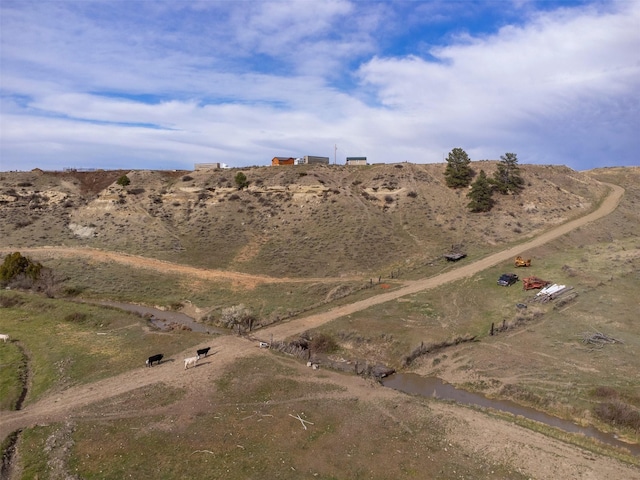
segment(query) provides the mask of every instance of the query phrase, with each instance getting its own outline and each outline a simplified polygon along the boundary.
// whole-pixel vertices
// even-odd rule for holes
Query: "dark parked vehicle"
[[[518,277],[516,274],[510,273],[508,274],[502,274],[499,279],[497,283],[498,285],[503,286],[510,286],[514,284],[518,281]]]

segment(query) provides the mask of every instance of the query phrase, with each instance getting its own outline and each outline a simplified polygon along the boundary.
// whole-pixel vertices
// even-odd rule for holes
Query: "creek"
[[[481,394],[458,389],[436,377],[425,377],[411,373],[396,373],[383,379],[382,384],[387,387],[413,395],[418,395],[452,401],[465,405],[489,408],[509,413],[553,427],[569,433],[581,434],[609,445],[625,449],[635,456],[640,456],[640,444],[632,444],[621,441],[615,434],[603,432],[593,427],[584,427],[567,420],[561,419],[528,407],[523,406],[509,400],[491,399]],[[93,302],[136,313],[145,316],[150,316],[151,323],[165,331],[170,323],[175,322],[190,327],[192,331],[211,334],[216,333],[228,334],[229,332],[219,328],[207,326],[197,322],[192,318],[180,312],[166,311],[150,307],[126,303],[107,301]]]
[[[149,317],[149,320],[153,325],[162,330],[168,330],[171,323],[178,323],[190,328],[194,332],[213,334],[228,334],[230,331],[210,326],[197,322],[191,317],[185,314],[178,312],[161,310],[156,308],[119,302],[107,301],[87,302],[116,308]]]
[[[382,384],[387,387],[409,394],[454,401],[461,404],[487,408],[510,413],[519,416],[571,433],[581,434],[609,445],[625,449],[635,456],[640,456],[640,445],[623,442],[614,434],[603,432],[593,427],[584,427],[576,424],[518,404],[509,400],[492,399],[480,394],[458,389],[436,377],[425,377],[411,373],[397,373],[383,379]]]

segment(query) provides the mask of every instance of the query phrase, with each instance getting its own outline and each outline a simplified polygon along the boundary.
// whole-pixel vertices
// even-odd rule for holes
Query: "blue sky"
[[[1,0],[0,11],[0,171],[76,168],[192,169],[195,163],[220,162],[235,167],[269,164],[273,156],[323,155],[343,164],[346,156],[367,156],[370,163],[439,163],[454,147],[464,148],[472,160],[497,159],[506,152],[515,152],[521,164],[558,164],[581,170],[605,166],[640,165],[640,0],[604,1],[501,0],[487,1],[348,1],[80,0]]]

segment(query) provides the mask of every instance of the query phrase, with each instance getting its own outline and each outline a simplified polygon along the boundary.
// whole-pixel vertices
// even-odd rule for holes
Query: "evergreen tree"
[[[239,190],[241,190],[247,187],[248,187],[249,183],[245,174],[241,172],[238,172],[235,177],[235,182]]]
[[[491,210],[495,202],[492,197],[493,189],[490,181],[483,170],[481,170],[476,181],[471,184],[471,189],[467,196],[470,200],[468,207],[473,212],[487,212]]]
[[[492,182],[497,190],[502,194],[505,195],[511,192],[517,194],[523,189],[524,181],[520,176],[517,155],[514,153],[507,153],[501,157],[501,160],[498,164]]]
[[[463,188],[469,186],[473,175],[473,171],[470,166],[471,161],[465,151],[461,148],[454,148],[449,154],[447,160],[447,165],[444,173],[447,186],[451,188]]]
[[[121,186],[124,187],[128,186],[131,182],[127,175],[123,175],[118,178],[116,183]]]

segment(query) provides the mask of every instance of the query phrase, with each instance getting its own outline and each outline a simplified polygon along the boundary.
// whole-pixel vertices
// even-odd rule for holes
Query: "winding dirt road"
[[[194,350],[175,355],[176,363],[164,365],[160,368],[138,368],[113,377],[89,384],[75,386],[61,392],[54,393],[19,411],[0,413],[0,443],[12,432],[30,426],[83,416],[82,407],[143,387],[161,382],[186,389],[188,396],[223,373],[225,368],[239,358],[250,355],[268,355],[267,351],[240,337],[222,336],[206,344],[212,346],[212,353],[202,361],[200,367],[192,369],[185,375],[180,360]],[[263,339],[282,339],[316,327],[331,320],[383,303],[473,275],[500,262],[511,259],[522,252],[542,245],[613,212],[625,192],[620,186],[610,185],[611,191],[598,209],[587,215],[554,228],[531,240],[434,277],[415,281],[408,281],[398,289],[327,311],[263,329],[257,334]],[[595,464],[588,458],[575,453],[573,447],[511,424],[496,426],[495,421],[478,412],[450,405],[434,405],[434,410],[444,414],[464,415],[466,419],[484,440],[469,444],[470,450],[490,445],[506,435],[513,437],[513,445],[519,444],[523,454],[532,445],[550,452],[549,468],[555,469],[550,476],[541,474],[540,478],[573,478],[573,468],[580,465],[598,475],[613,476],[630,474],[629,468],[605,457]],[[268,277],[203,270],[140,257],[87,249],[54,248],[18,249],[22,252],[39,253],[48,251],[57,255],[99,255],[105,261],[120,261],[136,267],[157,269],[164,272],[173,271],[202,278],[233,278],[248,285],[264,281],[279,281]],[[351,395],[364,400],[380,397],[388,398],[403,395],[392,390],[374,385],[365,379],[323,371],[330,381],[343,385]],[[523,455],[522,465],[533,471],[540,467],[538,456],[531,456],[528,461]],[[469,442],[469,426],[460,425],[458,442]],[[564,465],[562,458],[556,459],[557,452],[563,452],[563,458],[571,457],[574,464]],[[215,364],[216,368],[206,368],[207,363]],[[146,412],[135,412],[142,416]]]

